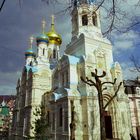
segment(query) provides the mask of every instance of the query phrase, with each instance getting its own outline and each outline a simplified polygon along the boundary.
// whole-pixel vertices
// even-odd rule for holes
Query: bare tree
[[[6,1],[7,0],[3,0],[0,7],[0,13],[2,9]]]
[[[98,75],[98,72],[96,68],[95,71],[96,72],[91,72],[91,76],[95,78],[95,82],[87,77],[84,79],[82,76],[81,79],[82,81],[87,84],[91,86],[93,86],[97,89],[98,95],[99,110],[100,116],[100,134],[101,140],[106,140],[105,125],[104,113],[106,108],[112,101],[117,95],[118,92],[122,84],[122,82],[120,82],[120,83],[117,88],[117,89],[111,99],[107,102],[105,106],[103,104],[103,91],[107,89],[107,87],[103,88],[103,86],[106,84],[110,84],[114,85],[115,84],[117,79],[114,79],[114,82],[102,82],[101,79],[102,78],[106,76],[106,72],[104,70],[102,74],[103,75]]]
[[[125,33],[129,31],[134,29],[134,28],[139,26],[140,24],[140,16],[139,14],[135,14],[135,12],[140,6],[140,1],[137,1],[134,5],[133,3],[134,10],[133,10],[130,12],[128,12],[127,5],[129,6],[130,0],[66,0],[68,1],[60,0],[41,0],[49,5],[53,4],[57,4],[64,5],[65,2],[66,7],[61,10],[55,13],[56,14],[61,14],[67,12],[71,12],[72,8],[75,6],[79,6],[79,4],[83,3],[87,4],[89,3],[93,3],[97,6],[96,7],[95,11],[99,9],[100,8],[103,14],[102,15],[102,22],[106,24],[103,30],[103,35],[107,35],[111,33],[113,31],[122,32],[120,33]],[[131,7],[128,8],[132,8],[132,5]]]
[[[140,73],[140,64],[139,59],[137,59],[133,54],[130,58],[130,59],[134,66],[134,69],[130,71],[138,71],[136,72]]]
[[[135,14],[135,11],[140,8],[140,0],[139,0],[133,4],[134,10],[132,10],[128,12],[126,6],[130,4],[127,4],[132,2],[129,0],[42,0],[40,1],[46,3],[47,6],[54,5],[60,6],[60,8],[63,4],[63,6],[62,10],[56,12],[55,14],[63,14],[67,12],[71,12],[72,8],[75,6],[79,6],[79,4],[84,3],[88,4],[89,3],[93,3],[97,6],[96,7],[95,11],[99,9],[100,8],[103,14],[102,15],[103,19],[102,22],[105,23],[103,31],[103,35],[107,35],[111,33],[113,31],[117,31],[123,33],[125,33],[136,28],[136,27],[140,26],[140,14]],[[3,0],[0,10],[1,11],[3,7],[6,0]],[[19,0],[20,5],[21,7],[21,0]],[[132,5],[131,7],[128,8],[132,8]]]

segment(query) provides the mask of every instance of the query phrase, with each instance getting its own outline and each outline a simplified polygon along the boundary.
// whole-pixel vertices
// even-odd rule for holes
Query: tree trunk
[[[100,118],[100,139],[102,140],[106,140],[106,136],[105,127],[105,121],[104,114],[103,101],[103,97],[100,83],[99,82],[97,87],[98,91],[98,100],[99,104]]]

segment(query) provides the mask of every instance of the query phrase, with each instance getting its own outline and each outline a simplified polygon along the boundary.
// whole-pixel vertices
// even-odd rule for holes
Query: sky
[[[51,5],[49,6],[44,2],[40,0],[20,0],[20,4],[18,0],[7,0],[0,14],[0,95],[7,94],[16,94],[16,87],[17,79],[20,77],[22,69],[25,64],[25,59],[24,54],[26,50],[29,46],[29,37],[38,35],[41,31],[41,21],[45,18],[47,23],[46,30],[47,32],[50,28],[51,15],[54,14],[55,16],[55,22],[56,30],[62,37],[63,42],[61,48],[61,52],[70,41],[71,37],[71,20],[69,12],[63,13],[58,14],[58,12],[62,10],[67,5],[63,4]],[[110,35],[110,39],[113,45],[113,51],[114,61],[118,61],[122,66],[124,75],[124,79],[128,79],[136,77],[136,73],[129,70],[134,68],[130,61],[130,57],[133,53],[138,59],[140,59],[139,34],[140,29],[139,25],[134,28],[128,32],[124,34],[117,33],[113,33]],[[140,9],[131,7],[136,4],[137,0],[132,0],[134,1],[126,5],[122,6],[128,13],[131,12],[139,17]],[[102,17],[102,26],[104,27],[105,23],[104,19]],[[34,42],[34,48],[37,46]],[[0,5],[1,3],[2,0],[0,0]]]

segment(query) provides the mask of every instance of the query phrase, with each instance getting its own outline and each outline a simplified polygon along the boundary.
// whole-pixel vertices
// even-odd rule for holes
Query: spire
[[[37,36],[36,38],[37,46],[42,42],[43,42],[48,44],[49,43],[49,39],[47,35],[46,34],[45,30],[46,26],[46,22],[44,18],[43,17],[42,23],[41,21],[42,25],[42,28],[41,26],[42,30],[42,33]]]
[[[32,47],[33,41],[34,39],[32,35],[29,39],[29,48],[26,50],[25,55],[26,58],[30,56],[34,57],[35,56],[35,52],[34,54]]]
[[[54,18],[55,18],[53,14],[51,17],[52,18],[51,27],[51,31],[55,31],[54,22]]]
[[[46,22],[44,18],[42,21],[42,33],[45,34],[45,32]]]
[[[51,27],[50,31],[46,34],[49,38],[49,43],[54,44],[56,44],[60,46],[62,42],[61,36],[55,31],[54,20],[54,19],[55,18],[53,14],[51,17],[52,21],[51,19]]]

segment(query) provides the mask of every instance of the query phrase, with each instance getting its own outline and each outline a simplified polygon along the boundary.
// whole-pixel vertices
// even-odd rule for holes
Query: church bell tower
[[[94,36],[94,35],[98,36],[102,36],[101,32],[100,21],[99,14],[100,14],[98,9],[97,8],[95,4],[92,4],[92,2],[88,0],[82,0],[78,2],[75,0],[75,2],[73,2],[73,9],[71,14],[72,18],[72,37],[78,36],[82,33],[83,33],[87,36]]]

